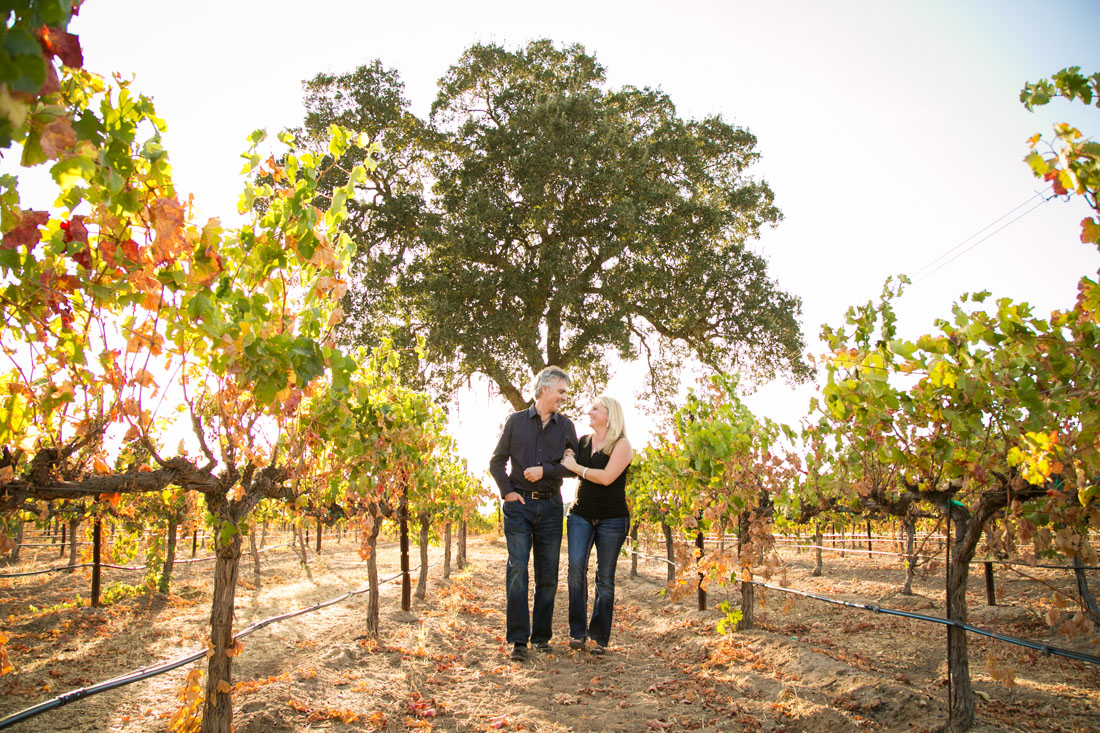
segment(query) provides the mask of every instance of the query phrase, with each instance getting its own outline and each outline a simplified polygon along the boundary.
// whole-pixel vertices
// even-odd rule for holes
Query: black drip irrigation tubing
[[[920,614],[868,604],[838,599],[757,581],[749,580],[752,584],[769,589],[800,596],[841,606],[951,626],[984,636],[1041,652],[1045,656],[1060,656],[1100,666],[1100,657],[995,632],[954,620]],[[626,551],[642,558],[673,564],[668,559],[639,554],[631,550]]]
[[[57,696],[49,700],[0,719],[0,730],[67,704],[87,697],[141,681],[178,668],[205,657],[208,652],[204,649],[175,660],[141,668],[125,675],[91,686],[77,689]],[[274,623],[340,603],[352,597],[370,592],[370,585],[348,592],[341,596],[309,607],[277,616],[253,623],[233,636],[233,642],[243,638],[258,630]],[[379,581],[379,586],[402,576],[401,572]],[[438,560],[428,566],[430,568],[439,562]],[[419,570],[421,565],[409,570]]]
[[[54,572],[64,572],[73,570],[78,568],[93,567],[95,563],[84,563],[80,564],[20,573],[0,574],[0,579],[6,579],[31,576]],[[173,560],[173,566],[177,565],[211,561],[216,559],[216,555],[207,557]],[[124,570],[146,570],[148,565],[136,566],[125,566],[101,563],[99,567],[104,568]],[[270,546],[256,551],[258,553],[283,547],[290,547],[290,543]]]

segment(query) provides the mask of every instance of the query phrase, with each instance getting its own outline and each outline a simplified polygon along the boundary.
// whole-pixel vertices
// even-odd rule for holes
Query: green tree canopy
[[[679,363],[693,357],[713,368],[767,379],[782,373],[804,377],[799,299],[781,290],[768,275],[765,262],[746,243],[782,218],[768,186],[748,173],[758,156],[754,135],[715,116],[697,120],[681,119],[667,94],[647,88],[608,89],[603,67],[579,45],[560,48],[542,39],[514,52],[492,44],[472,45],[441,79],[430,119],[421,123],[409,112],[397,75],[375,63],[343,76],[319,76],[307,83],[306,139],[335,120],[379,139],[385,160],[350,211],[349,231],[360,247],[359,278],[350,284],[347,326],[350,340],[371,341],[394,329],[397,344],[419,333],[426,339],[435,385],[445,391],[476,372],[486,375],[517,408],[527,402],[521,388],[531,373],[555,363],[597,388],[606,380],[608,355],[649,361],[650,393],[667,396],[674,387]]]

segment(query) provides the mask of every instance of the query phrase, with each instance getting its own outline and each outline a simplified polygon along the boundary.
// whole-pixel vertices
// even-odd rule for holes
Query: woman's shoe
[[[597,656],[604,656],[606,653],[606,647],[603,646],[597,643],[590,650],[590,654]]]
[[[569,643],[569,648],[572,650],[583,650],[585,647],[585,639],[571,639]]]

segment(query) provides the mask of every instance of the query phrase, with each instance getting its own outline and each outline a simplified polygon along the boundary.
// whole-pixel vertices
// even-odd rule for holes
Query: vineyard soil
[[[769,591],[758,596],[757,630],[724,636],[714,631],[720,612],[696,610],[695,593],[675,602],[661,596],[665,568],[656,562],[640,562],[640,578],[629,578],[629,560],[620,561],[616,621],[609,653],[603,658],[567,650],[564,553],[556,611],[554,652],[523,663],[509,663],[504,642],[503,583],[506,550],[500,537],[471,538],[469,568],[443,580],[441,561],[431,568],[427,599],[403,614],[397,582],[384,584],[379,643],[362,638],[366,596],[266,627],[249,636],[234,664],[234,720],[237,733],[320,730],[742,731],[933,730],[946,719],[945,633],[939,625],[844,608]],[[128,598],[101,609],[64,606],[89,587],[86,571],[0,581],[0,619],[15,672],[0,679],[0,716],[60,694],[204,647],[210,598],[209,563],[178,570],[170,596]],[[970,636],[971,670],[978,693],[976,730],[1075,731],[1100,728],[1100,668]],[[236,627],[335,597],[365,585],[365,570],[349,538],[326,537],[320,557],[310,552],[312,583],[287,548],[263,554],[263,586],[255,590],[247,554],[242,562],[236,612]],[[785,550],[789,586],[942,616],[943,576],[918,576],[913,597],[899,595],[905,573],[888,558],[827,554],[823,577],[811,578],[812,555]],[[11,728],[18,731],[164,731],[191,666],[68,705]],[[971,623],[1058,645],[1074,645],[1051,635],[1039,615],[1044,589],[1012,572],[996,571],[1001,606],[987,607],[979,567],[970,580]],[[381,578],[395,575],[399,561],[394,543],[380,544]],[[1028,573],[1072,593],[1071,574],[1029,569]],[[990,670],[1012,669],[1017,686],[1010,689],[991,679]],[[712,588],[711,609],[727,598],[736,607],[737,592]],[[106,579],[136,582],[138,574],[113,571]],[[18,570],[34,568],[34,555],[28,552]],[[1078,649],[1095,653],[1095,648],[1077,641]]]

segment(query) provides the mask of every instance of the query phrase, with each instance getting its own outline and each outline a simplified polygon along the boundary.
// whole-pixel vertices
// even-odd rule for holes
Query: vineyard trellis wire
[[[94,567],[96,563],[82,563],[74,565],[58,567],[20,573],[0,574],[0,579],[7,579],[45,574],[55,572],[68,572],[80,568]],[[104,563],[100,563],[98,567],[122,570],[146,570],[148,565],[132,566],[126,566]],[[213,561],[217,556],[207,556],[209,557],[174,560],[173,565],[187,564]],[[269,546],[258,550],[257,553],[266,552],[270,550],[294,546],[290,543]]]

